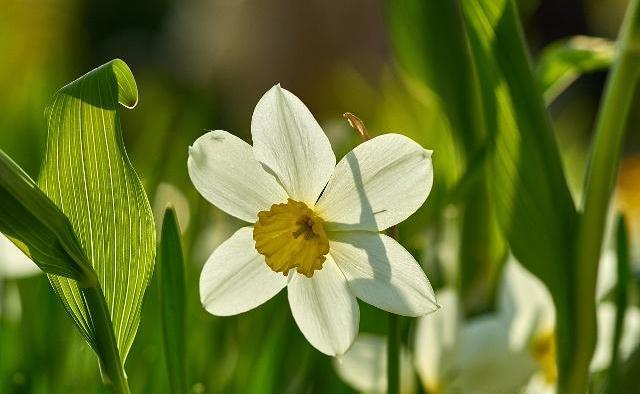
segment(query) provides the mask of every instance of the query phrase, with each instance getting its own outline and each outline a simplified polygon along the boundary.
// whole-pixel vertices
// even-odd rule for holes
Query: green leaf
[[[624,216],[621,214],[617,217],[616,230],[617,283],[614,289],[614,295],[616,308],[615,325],[613,330],[614,334],[611,346],[611,363],[608,371],[607,392],[621,392],[619,385],[620,369],[619,350],[620,344],[623,334],[625,315],[629,301],[629,286],[631,275],[632,277],[629,250],[629,242],[628,231]]]
[[[461,3],[472,55],[479,78],[484,118],[489,136],[488,182],[491,197],[500,225],[508,240],[515,257],[544,282],[552,294],[557,312],[558,358],[561,382],[571,368],[576,344],[573,287],[573,254],[574,236],[578,216],[569,191],[548,114],[533,77],[517,11],[512,0],[469,0]]]
[[[583,74],[608,69],[614,61],[615,43],[606,39],[582,36],[577,36],[553,43],[544,49],[537,64],[535,72],[538,85],[544,96],[546,103],[550,103],[574,81]]]
[[[462,232],[460,250],[460,271],[459,286],[470,312],[478,312],[492,306],[497,274],[507,252],[506,242],[498,229],[496,217],[489,200],[485,167],[483,162],[486,155],[487,136],[477,74],[474,68],[459,3],[454,1],[410,0],[387,3],[394,47],[401,67],[439,97],[441,107],[448,119],[457,142],[461,147],[467,163],[466,173],[449,195],[450,202],[462,202]]]
[[[0,149],[0,199],[2,210],[0,217],[0,231],[6,235],[33,260],[44,272],[82,281],[86,270],[91,268],[67,218],[49,198],[43,193],[29,176]]]
[[[464,148],[469,158],[482,147],[484,132],[478,92],[470,89],[476,82],[476,76],[473,69],[458,4],[454,1],[411,0],[396,2],[388,2],[388,13],[395,52],[401,66],[411,75],[435,93],[440,100],[459,142]]]
[[[136,83],[128,66],[122,60],[114,60],[90,72],[64,87],[56,93],[46,111],[48,134],[45,155],[38,184],[69,219],[90,262],[97,275],[105,296],[122,362],[126,359],[138,328],[142,301],[153,270],[155,252],[155,231],[151,209],[142,185],[127,157],[123,143],[118,109],[118,102],[128,108],[135,107],[138,98]],[[51,275],[50,281],[84,336],[94,340],[89,313],[75,281]]]
[[[172,392],[176,394],[187,393],[186,364],[186,340],[186,322],[185,317],[186,297],[184,265],[179,226],[173,207],[168,207],[165,212],[162,227],[161,241],[159,247],[159,269],[160,295],[165,358]]]

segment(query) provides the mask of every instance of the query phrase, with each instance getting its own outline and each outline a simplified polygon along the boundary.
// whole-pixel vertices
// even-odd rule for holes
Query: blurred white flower
[[[508,327],[500,316],[494,314],[462,321],[458,297],[455,291],[450,288],[437,292],[437,297],[442,308],[433,314],[420,318],[416,327],[413,350],[413,368],[406,361],[400,365],[403,372],[401,381],[404,394],[417,392],[412,384],[414,367],[425,390],[430,393],[513,392],[524,384],[535,369],[534,363],[511,350],[506,339]],[[386,390],[386,342],[383,336],[361,335],[350,350],[334,365],[340,377],[351,386],[362,392],[381,393]]]
[[[35,263],[34,263],[17,247],[5,236],[0,233],[0,281],[3,278],[19,278],[38,274],[42,272]]]
[[[207,133],[198,139],[189,150],[188,170],[193,184],[204,197],[223,211],[252,225],[239,230],[213,252],[203,269],[200,282],[201,301],[209,313],[221,316],[238,314],[259,306],[287,286],[289,303],[295,320],[308,341],[320,351],[329,355],[343,354],[351,345],[358,331],[359,311],[356,297],[387,311],[408,316],[421,316],[438,308],[428,279],[414,258],[396,241],[380,232],[406,219],[424,203],[430,191],[433,180],[431,153],[407,137],[395,134],[382,135],[357,146],[337,164],[329,141],[312,114],[296,96],[277,85],[268,91],[257,104],[251,122],[253,147],[230,133],[218,130]]]
[[[512,258],[506,263],[498,296],[497,312],[463,321],[457,293],[452,289],[441,290],[436,294],[442,309],[418,320],[412,350],[415,369],[425,390],[430,393],[459,393],[476,392],[483,393],[518,392],[523,388],[526,393],[554,393],[557,379],[555,344],[555,310],[550,294],[541,281]],[[333,363],[339,376],[353,387],[363,392],[384,392],[386,385],[386,366],[385,338],[368,336],[357,339],[352,349],[342,357],[343,363]],[[591,371],[600,371],[610,366],[616,305],[602,300],[597,307],[598,334],[597,345],[590,367]],[[636,307],[627,307],[619,354],[626,358],[640,341],[640,310]],[[615,258],[606,253],[602,258],[598,286],[603,295],[616,284],[611,272],[615,270]],[[405,383],[403,387],[411,387]]]
[[[509,341],[514,352],[520,351],[524,354],[528,353],[537,364],[537,372],[532,376],[525,392],[554,392],[557,381],[555,334],[555,309],[550,294],[542,282],[512,258],[505,267],[500,298],[500,308],[510,322]],[[607,369],[611,363],[613,334],[615,318],[615,305],[601,299],[615,284],[616,259],[606,252],[601,258],[598,278],[597,313],[598,334],[595,352],[589,369],[593,372]],[[640,340],[640,309],[630,305],[625,312],[623,335],[619,349],[621,358],[628,357]]]

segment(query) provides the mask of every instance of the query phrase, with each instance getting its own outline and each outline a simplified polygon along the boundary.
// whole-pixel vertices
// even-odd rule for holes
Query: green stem
[[[594,347],[596,330],[595,315],[595,289],[598,266],[609,203],[615,182],[624,136],[626,122],[640,68],[640,10],[637,0],[631,0],[619,35],[617,57],[606,85],[604,97],[597,120],[593,146],[585,184],[583,199],[583,213],[580,221],[576,246],[576,290],[575,297],[577,338],[574,363],[567,375],[560,383],[560,392],[586,392],[588,387],[588,368]]]
[[[388,394],[398,394],[400,386],[399,375],[400,377],[399,352],[399,317],[392,313],[388,313],[388,333],[387,356],[387,360]]]
[[[99,358],[101,372],[104,384],[112,393],[119,394],[129,394],[130,392],[125,371],[122,364],[111,320],[111,316],[98,280],[93,271],[89,273],[89,280],[85,281],[87,286],[81,288],[84,297],[87,304],[87,308],[90,313],[95,333],[95,350]]]
[[[400,391],[400,354],[399,320],[400,320],[399,316],[389,312],[388,314],[387,357],[387,394],[398,394]],[[397,226],[392,226],[388,231],[388,235],[397,241],[398,241],[398,230]]]

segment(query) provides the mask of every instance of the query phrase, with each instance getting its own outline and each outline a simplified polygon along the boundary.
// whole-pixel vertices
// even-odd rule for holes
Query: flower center
[[[290,269],[297,268],[298,272],[308,277],[312,276],[315,270],[320,270],[329,250],[329,242],[323,227],[323,221],[310,209],[304,203],[288,199],[288,203],[275,204],[267,211],[258,212],[258,222],[254,225],[253,236],[257,252],[265,256],[266,264],[274,271],[287,275]]]
[[[555,345],[555,336],[553,331],[548,331],[535,337],[531,344],[531,351],[534,358],[540,366],[546,382],[551,384],[556,383],[557,379],[556,354]]]

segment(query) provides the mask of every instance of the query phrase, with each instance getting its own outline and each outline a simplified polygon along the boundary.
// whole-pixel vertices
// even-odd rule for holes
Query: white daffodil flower
[[[557,382],[557,376],[555,346],[555,309],[550,294],[542,282],[512,258],[505,266],[500,298],[500,308],[510,321],[509,340],[510,346],[515,353],[519,350],[537,363],[537,371],[531,378],[525,392],[554,393]],[[601,259],[597,287],[597,314],[598,334],[595,352],[589,369],[593,372],[607,369],[611,363],[613,334],[615,315],[615,305],[600,299],[615,283],[616,260],[611,254],[605,253]],[[627,357],[640,340],[640,309],[631,305],[625,312],[624,328],[619,349],[621,357]]]
[[[342,355],[353,342],[358,330],[359,310],[356,297],[377,307],[400,315],[421,316],[437,309],[434,293],[426,276],[414,258],[396,241],[380,232],[406,219],[425,202],[433,182],[431,153],[407,137],[395,134],[382,135],[359,145],[344,157],[338,164],[327,137],[309,110],[296,96],[277,85],[268,91],[258,102],[251,121],[252,146],[226,131],[212,131],[197,139],[189,151],[188,168],[192,183],[202,195],[221,210],[252,225],[239,230],[213,252],[204,266],[200,281],[201,304],[212,314],[222,316],[238,314],[259,306],[287,286],[289,303],[296,323],[309,342],[320,351],[329,355]]]
[[[458,296],[454,290],[446,289],[438,292],[437,297],[442,308],[433,314],[419,319],[415,332],[413,351],[413,365],[425,390],[430,394],[457,393],[514,392],[524,384],[535,369],[534,363],[511,350],[506,339],[508,327],[499,315],[494,314],[462,321]],[[384,336],[360,335],[351,349],[333,364],[340,378],[357,390],[367,393],[383,393],[386,389],[386,342]],[[405,361],[402,365],[401,387],[403,393],[415,393],[413,370]]]
[[[0,280],[3,278],[20,278],[38,274],[42,272],[35,263],[34,263],[17,247],[5,236],[0,233]]]

